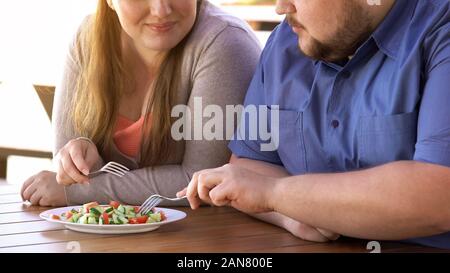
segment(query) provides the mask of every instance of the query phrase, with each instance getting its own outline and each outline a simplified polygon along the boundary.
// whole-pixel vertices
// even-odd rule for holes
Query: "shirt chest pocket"
[[[358,134],[357,138],[358,142],[359,164],[361,168],[376,166],[395,161],[402,160],[411,160],[414,154],[417,135],[417,111],[409,113],[396,115],[369,117],[361,117],[358,126]]]
[[[304,174],[307,170],[305,148],[303,136],[303,113],[298,111],[286,110],[269,110],[269,121],[271,133],[271,137],[278,146],[277,151],[279,157],[287,171],[292,174]],[[275,124],[277,114],[273,111],[278,111],[278,124]]]

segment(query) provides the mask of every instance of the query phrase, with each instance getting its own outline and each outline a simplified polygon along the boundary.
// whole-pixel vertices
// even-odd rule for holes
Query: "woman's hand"
[[[21,191],[21,196],[24,201],[30,201],[31,205],[46,206],[51,206],[55,207],[60,206],[66,206],[67,203],[64,190],[64,186],[58,184],[56,180],[56,173],[48,171],[43,171],[27,179],[23,185]]]
[[[96,146],[94,143],[84,138],[80,138],[69,141],[58,153],[56,157],[57,165],[56,181],[62,185],[70,185],[76,183],[88,183],[88,174],[98,161],[101,159]]]

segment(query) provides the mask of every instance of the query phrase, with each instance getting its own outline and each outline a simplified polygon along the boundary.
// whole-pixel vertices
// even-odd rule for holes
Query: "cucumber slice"
[[[73,214],[72,218],[71,219],[73,223],[77,223],[80,217],[78,213],[77,214]]]
[[[115,224],[119,224],[119,221],[121,220],[119,220],[117,215],[116,214],[112,214],[113,223]]]
[[[99,220],[99,225],[103,225],[103,218],[100,217]]]
[[[124,206],[123,205],[119,205],[119,208],[118,206],[117,211],[122,212],[120,213],[125,214],[125,210],[126,210]]]
[[[130,212],[126,214],[126,216],[128,219],[131,218],[135,218],[136,216],[136,214],[134,212],[130,211]]]
[[[88,217],[88,224],[97,224],[97,222],[95,218],[96,217]]]
[[[115,210],[114,209],[113,207],[110,207],[106,209],[105,212],[106,213],[110,214],[111,213]]]
[[[121,216],[118,217],[118,218],[122,223],[120,224],[127,224],[129,222],[125,217]]]
[[[115,212],[113,213],[121,216],[125,216],[125,213],[120,211],[117,209],[116,209],[113,211]]]
[[[78,220],[78,223],[83,224],[87,224],[88,222],[88,216],[86,215],[81,216]]]
[[[100,216],[102,213],[98,208],[90,208],[90,214],[96,217]]]
[[[151,218],[157,222],[160,222],[161,220],[161,215],[158,211],[158,213],[154,213],[149,215],[149,218]]]
[[[126,215],[130,214],[130,212],[134,211],[133,208],[134,207],[128,206],[124,206],[125,208],[125,213]]]

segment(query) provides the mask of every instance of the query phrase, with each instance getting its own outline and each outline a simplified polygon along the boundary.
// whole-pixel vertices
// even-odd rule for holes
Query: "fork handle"
[[[103,172],[99,170],[97,171],[95,171],[88,174],[89,179],[90,178],[93,178],[101,174]]]

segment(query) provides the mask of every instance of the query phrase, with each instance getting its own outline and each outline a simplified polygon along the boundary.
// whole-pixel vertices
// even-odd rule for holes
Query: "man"
[[[246,97],[245,105],[279,105],[279,145],[276,151],[263,151],[259,148],[263,141],[249,139],[241,134],[249,132],[248,122],[242,123],[236,139],[229,144],[233,154],[230,164],[218,169],[201,171],[194,176],[187,189],[188,198],[193,208],[199,207],[200,200],[220,206],[228,205],[285,228],[301,238],[319,241],[338,238],[338,234],[352,237],[383,240],[406,240],[431,246],[450,249],[450,211],[450,5],[448,0],[278,0],[277,13],[286,15],[286,20],[278,26],[269,39]]]

